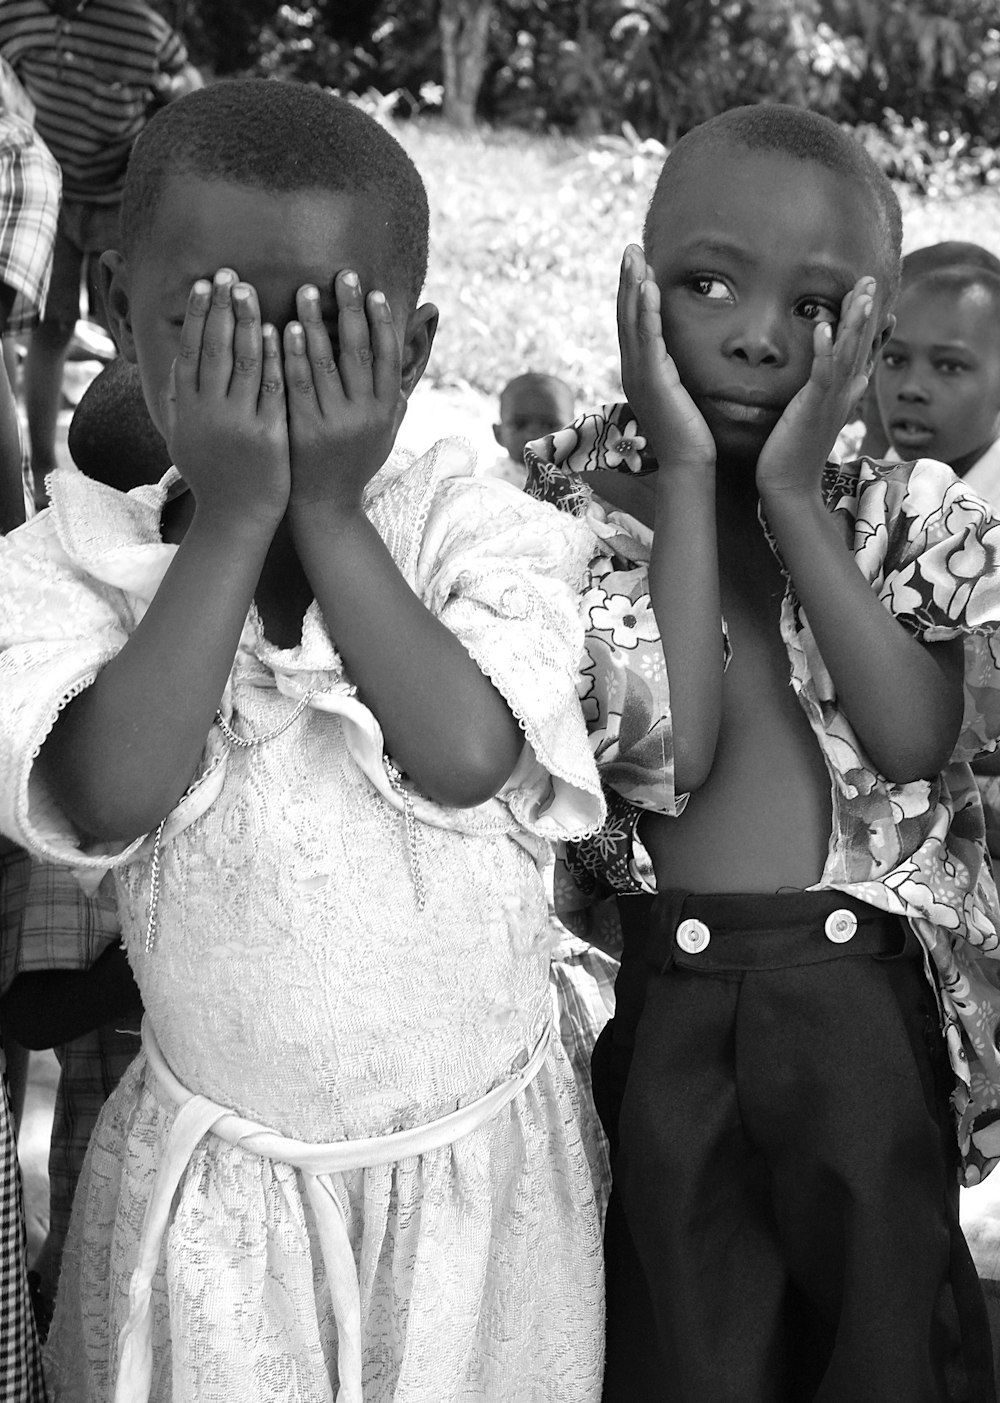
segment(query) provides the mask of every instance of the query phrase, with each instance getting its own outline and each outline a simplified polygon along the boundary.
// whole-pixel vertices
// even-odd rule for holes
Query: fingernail
[[[304,337],[304,333],[301,323],[293,322],[288,324],[287,329],[287,333],[292,350],[296,353],[300,353],[304,351],[305,344]]]
[[[359,278],[355,272],[348,270],[342,274],[344,284],[352,290],[357,290],[359,286]]]

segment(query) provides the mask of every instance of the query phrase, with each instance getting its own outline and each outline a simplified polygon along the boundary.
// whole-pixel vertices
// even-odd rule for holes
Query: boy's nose
[[[732,330],[727,340],[726,350],[729,355],[752,366],[782,364],[786,357],[786,347],[781,331],[781,321],[777,313],[767,308],[747,308],[746,314]]]
[[[928,402],[930,397],[921,380],[912,373],[904,378],[898,390],[898,398],[905,401],[924,403]]]

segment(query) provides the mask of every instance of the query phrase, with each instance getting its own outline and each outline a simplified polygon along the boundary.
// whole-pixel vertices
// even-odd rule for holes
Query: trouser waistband
[[[620,898],[619,902],[627,959],[630,948],[649,967],[660,973],[672,966],[703,972],[728,972],[775,969],[821,963],[846,957],[919,956],[920,946],[900,916],[884,912],[846,893],[830,890],[770,894],[750,893],[697,894],[671,889],[649,897]]]

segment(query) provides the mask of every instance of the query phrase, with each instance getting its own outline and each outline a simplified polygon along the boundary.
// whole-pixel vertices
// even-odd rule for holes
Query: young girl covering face
[[[446,441],[420,461],[392,451],[397,427],[429,353],[437,313],[418,303],[426,206],[419,178],[392,138],[346,103],[292,84],[218,84],[160,113],[135,149],[122,252],[106,255],[108,307],[177,467],[158,485],[123,496],[70,472],[55,475],[52,511],[11,538],[5,563],[4,823],[34,850],[86,868],[114,865],[125,940],[146,1010],[142,1054],[104,1111],[80,1188],[49,1348],[59,1398],[348,1403],[541,1396],[558,1377],[561,1398],[596,1400],[602,1368],[602,1283],[596,1216],[564,1060],[551,1031],[543,862],[549,838],[586,830],[600,818],[600,791],[573,684],[582,641],[575,593],[591,544],[577,524],[472,474],[467,453]]]

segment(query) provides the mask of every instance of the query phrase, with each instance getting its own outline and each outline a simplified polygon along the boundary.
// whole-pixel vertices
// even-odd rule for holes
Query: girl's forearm
[[[293,540],[301,562],[337,648],[359,693],[378,719],[393,760],[431,799],[458,807],[477,805],[494,795],[515,768],[524,739],[504,699],[451,631],[430,613],[402,577],[380,535],[362,512],[343,514],[314,509],[292,519]]]
[[[102,669],[95,682],[66,708],[40,752],[39,764],[68,817],[84,833],[97,839],[130,840],[153,828],[181,797],[193,778],[228,678],[270,540],[270,532],[262,526],[200,521],[197,513],[144,617],[118,655]]]

